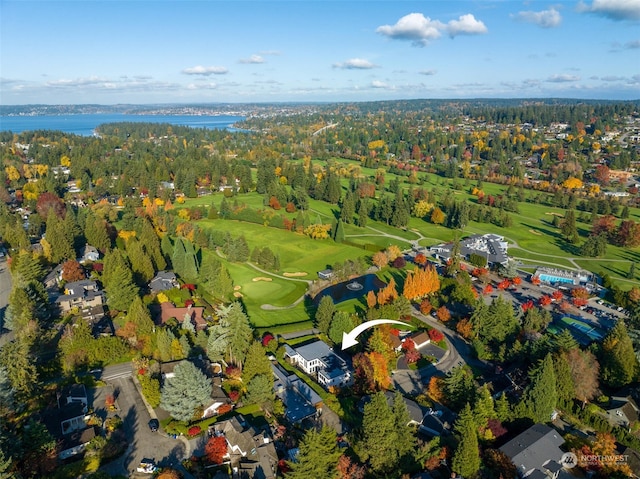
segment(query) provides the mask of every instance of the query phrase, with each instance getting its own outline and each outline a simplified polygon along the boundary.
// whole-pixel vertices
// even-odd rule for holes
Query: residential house
[[[298,366],[307,374],[311,376],[315,376],[318,382],[327,389],[330,387],[341,387],[349,385],[353,382],[353,377],[352,373],[344,360],[334,353],[328,345],[322,341],[315,341],[311,343],[293,348],[285,344],[285,359]]]
[[[187,320],[191,321],[196,330],[202,330],[207,327],[207,323],[203,317],[204,307],[196,307],[190,305],[186,307],[176,307],[172,302],[166,302],[161,304],[159,314],[156,314],[156,321],[160,321],[160,324],[164,324],[172,318],[175,318],[180,324]]]
[[[410,339],[414,342],[416,349],[420,349],[421,347],[426,345],[430,343],[430,338],[427,332],[425,331],[420,331],[414,333],[409,336],[409,340]]]
[[[322,411],[322,398],[310,387],[294,374],[289,374],[280,366],[272,363],[272,370],[274,377],[274,391],[277,397],[282,400],[285,407],[285,417],[292,423],[298,423],[307,418],[314,417],[318,413]]]
[[[152,293],[157,293],[180,287],[176,276],[172,271],[159,271],[153,279],[149,282],[148,286]]]
[[[57,408],[51,409],[44,412],[43,420],[49,431],[62,445],[59,457],[65,459],[82,452],[87,444],[95,437],[95,431],[93,427],[87,427],[88,398],[84,384],[75,384],[57,393]]]
[[[474,254],[486,258],[488,266],[498,264],[505,266],[508,262],[508,257],[507,252],[508,248],[508,244],[502,236],[494,234],[487,234],[483,235],[473,235],[460,241],[460,256],[468,259],[470,255]],[[451,242],[434,246],[430,248],[430,252],[439,259],[446,261],[450,259],[455,244]]]
[[[102,292],[95,281],[91,280],[82,280],[65,284],[65,294],[56,298],[55,302],[58,306],[63,314],[69,313],[72,309],[77,308],[83,318],[93,323],[99,321],[104,315],[104,297]]]
[[[213,416],[219,414],[219,410],[222,406],[227,404],[231,404],[230,400],[224,391],[222,387],[222,381],[221,377],[214,377],[212,380],[212,389],[210,397],[211,397],[210,403],[204,408],[202,416],[204,418]]]
[[[610,399],[609,405],[605,409],[605,414],[610,424],[614,427],[619,427],[628,428],[640,418],[638,405],[631,396],[623,397],[615,397],[615,396]]]
[[[228,446],[227,457],[233,471],[233,476],[242,479],[275,479],[276,475],[278,459],[275,447],[266,431],[259,431],[254,427],[247,424],[242,416],[238,415],[230,419],[213,424],[209,429],[209,435],[224,436]]]
[[[519,477],[532,479],[537,478],[556,479],[562,469],[561,461],[564,453],[559,447],[565,442],[562,437],[555,429],[543,424],[535,424],[525,431],[501,447],[500,450],[508,456],[516,467]]]
[[[53,270],[46,275],[43,281],[45,288],[50,292],[54,291],[57,293],[59,284],[62,279],[62,271],[63,269],[61,263],[53,268]]]
[[[80,250],[80,257],[76,260],[81,264],[86,264],[86,263],[98,261],[100,257],[99,251],[93,246],[87,244]]]

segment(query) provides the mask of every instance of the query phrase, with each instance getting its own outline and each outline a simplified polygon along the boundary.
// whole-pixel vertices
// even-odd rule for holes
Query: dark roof
[[[149,283],[149,288],[154,292],[165,291],[176,287],[177,281],[176,275],[170,271],[159,271],[153,279]]]
[[[95,428],[92,426],[82,430],[77,430],[71,433],[64,436],[61,449],[62,451],[76,447],[80,445],[86,444],[96,437]]]
[[[614,411],[619,410],[624,414],[630,423],[638,421],[639,417],[638,412],[638,407],[634,400],[629,396],[627,397],[612,397],[608,406],[606,410],[610,412]]]
[[[522,476],[530,471],[537,469],[542,471],[543,466],[552,461],[560,461],[562,457],[563,453],[558,447],[564,443],[562,436],[554,429],[543,424],[535,424],[500,448],[512,461]]]

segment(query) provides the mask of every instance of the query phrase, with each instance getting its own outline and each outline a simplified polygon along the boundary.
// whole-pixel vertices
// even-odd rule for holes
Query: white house
[[[340,387],[350,385],[353,380],[353,376],[345,361],[334,353],[328,345],[322,341],[316,341],[305,345],[293,348],[285,344],[285,359],[289,359],[292,363],[297,365],[307,374],[312,376],[315,375],[319,383],[326,388],[333,387]]]

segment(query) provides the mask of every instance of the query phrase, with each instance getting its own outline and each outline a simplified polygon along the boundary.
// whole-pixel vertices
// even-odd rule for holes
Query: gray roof
[[[460,241],[460,253],[463,257],[472,254],[477,254],[486,258],[489,263],[507,264],[508,257],[502,245],[505,241],[501,236],[493,234],[486,234],[484,235],[473,235]],[[454,246],[453,242],[435,246],[431,248],[445,258],[449,258]]]
[[[346,368],[346,364],[340,357],[335,354],[327,344],[322,341],[317,341],[301,346],[295,348],[295,352],[301,356],[307,361],[310,361],[316,359],[320,359],[325,367],[321,369],[325,376],[331,378],[340,376]]]
[[[500,448],[512,461],[518,470],[520,475],[524,475],[529,472],[537,469],[543,472],[543,467],[552,461],[560,461],[564,452],[558,447],[563,444],[564,440],[560,434],[554,429],[543,424],[535,424]]]

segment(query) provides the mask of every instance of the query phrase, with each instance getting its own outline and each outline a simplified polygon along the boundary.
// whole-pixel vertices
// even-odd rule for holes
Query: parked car
[[[157,467],[154,462],[153,460],[144,458],[140,463],[137,468],[137,472],[141,473],[152,474],[156,472],[157,471]]]
[[[156,419],[151,419],[148,424],[149,428],[150,428],[151,432],[157,432],[159,428],[159,421]]]

